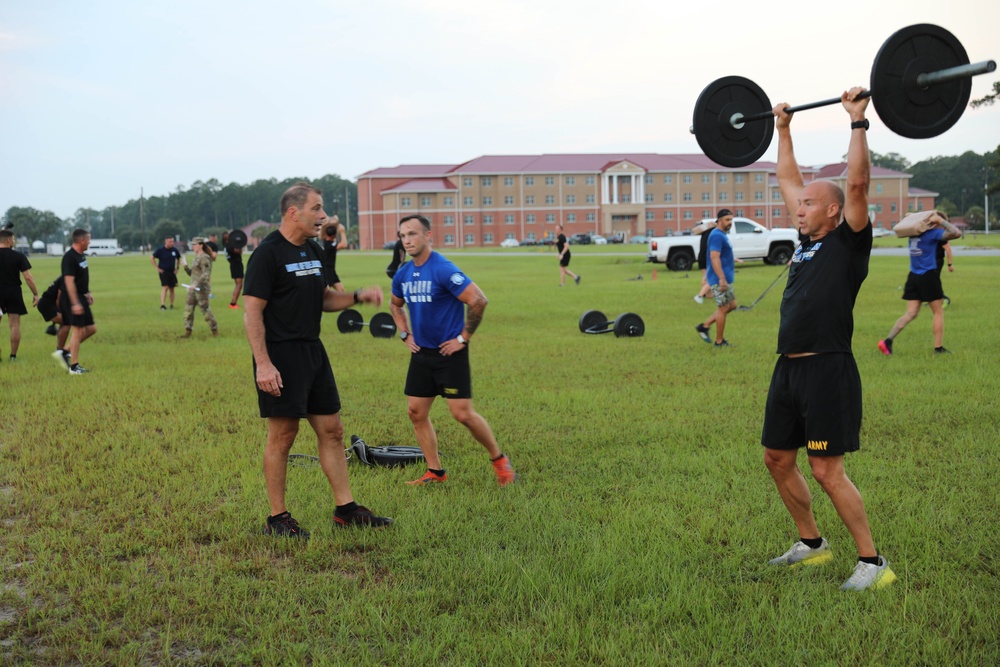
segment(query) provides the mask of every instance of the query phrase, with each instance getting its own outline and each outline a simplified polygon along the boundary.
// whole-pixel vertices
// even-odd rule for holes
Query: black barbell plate
[[[361,315],[358,311],[351,309],[346,309],[339,314],[337,321],[337,326],[340,333],[350,333],[362,331],[363,326],[363,321]]]
[[[380,312],[372,316],[369,325],[370,332],[373,337],[380,338],[390,338],[394,336],[396,332],[396,326],[392,316],[388,313]]]
[[[230,231],[228,238],[228,249],[242,249],[247,245],[248,241],[246,233],[239,229]]]
[[[971,96],[972,80],[967,77],[922,88],[915,83],[918,75],[969,64],[969,59],[963,46],[948,30],[932,24],[916,24],[901,29],[889,37],[879,50],[872,67],[870,82],[872,102],[881,121],[893,132],[908,138],[927,138],[940,135],[952,127],[963,114]]]
[[[615,319],[613,329],[616,337],[636,337],[643,336],[644,332],[644,323],[641,317],[634,313],[623,313]]]
[[[579,328],[582,333],[595,333],[589,329],[599,326],[604,326],[607,324],[607,320],[605,316],[601,311],[593,310],[588,310],[583,313],[579,320]]]
[[[738,128],[732,126],[731,119],[737,112],[745,117],[771,111],[773,107],[764,91],[751,80],[738,76],[728,76],[715,80],[703,90],[696,103],[693,116],[693,127],[697,142],[706,156],[718,164],[732,168],[747,166],[757,161],[769,147],[774,133],[774,121],[769,119],[747,122]]]

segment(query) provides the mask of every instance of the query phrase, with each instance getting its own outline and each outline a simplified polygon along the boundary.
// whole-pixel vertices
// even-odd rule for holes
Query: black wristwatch
[[[869,119],[862,119],[864,120],[855,121],[851,123],[851,129],[863,129],[867,131],[870,126]]]
[[[358,304],[360,302],[358,290],[355,290],[353,293],[354,304]]]
[[[402,330],[399,334],[400,339],[404,341],[406,341],[409,335],[408,331]]]

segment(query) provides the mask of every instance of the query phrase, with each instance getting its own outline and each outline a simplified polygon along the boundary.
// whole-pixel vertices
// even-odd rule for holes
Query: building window
[[[669,174],[665,174],[663,178],[663,182],[666,184],[672,184],[673,182],[673,175]]]
[[[689,192],[684,192],[682,198],[684,202],[692,201],[692,194]]]
[[[566,200],[567,205],[572,205],[576,203],[576,196],[574,195],[567,195]]]
[[[472,187],[473,183],[473,179],[470,177],[466,177],[464,178],[463,179],[463,187]]]
[[[644,180],[645,184],[652,185],[653,183],[653,176],[650,174],[646,174]]]
[[[764,197],[764,193],[761,191],[755,191],[754,194],[754,200],[757,201],[763,201]]]
[[[654,199],[654,195],[651,193],[646,193],[645,196],[645,202],[648,203],[653,203]]]
[[[586,195],[586,203],[589,204],[594,204],[595,202],[595,197],[593,194],[590,194]]]
[[[483,224],[486,225],[492,225],[493,223],[493,216],[491,215],[484,215],[483,218]]]
[[[693,218],[692,213],[691,211],[684,211],[684,212],[683,216],[684,220],[690,220]]]
[[[701,180],[703,184],[710,184],[711,182],[711,175],[709,174],[703,174]]]
[[[596,220],[596,214],[592,212],[588,212],[586,216],[586,221],[589,222],[595,222]]]
[[[528,232],[526,235],[526,239],[532,241],[536,240],[536,236],[534,232]]]
[[[647,210],[645,213],[645,219],[646,221],[650,221],[654,220],[654,212],[651,210]]]
[[[878,194],[882,194],[883,190],[883,188],[882,183],[878,183],[876,186],[876,193]]]
[[[505,196],[504,199],[504,205],[514,205],[514,197],[512,196]]]
[[[565,179],[565,184],[569,186],[575,185],[575,177],[573,176],[566,176]]]
[[[484,244],[492,244],[493,242],[493,234],[491,233],[485,233],[483,239]]]
[[[674,216],[673,211],[665,211],[664,214],[664,219],[667,220],[673,220]]]
[[[511,187],[514,185],[514,181],[513,177],[504,177],[503,182],[504,186],[507,187]]]
[[[707,209],[702,209],[701,214],[702,218],[708,218],[712,216],[712,211]]]
[[[481,177],[481,187],[492,187],[492,177]]]
[[[446,245],[454,245],[454,235],[452,234],[446,234],[444,237],[444,241]]]
[[[772,197],[773,201],[782,201],[782,198],[780,190],[775,190]]]
[[[547,213],[545,219],[546,223],[554,223],[555,221],[555,215],[550,213],[548,215]]]
[[[483,197],[483,206],[492,206],[492,197],[486,196],[488,197]]]
[[[550,205],[554,204],[554,195],[546,195],[545,200],[545,204]]]
[[[431,198],[425,196],[420,198],[420,206],[423,207],[427,207],[431,206]]]
[[[764,175],[759,173],[758,173],[756,174],[755,175],[755,183],[763,183],[764,181]]]
[[[762,218],[764,214],[763,209],[759,208],[755,209],[755,217],[758,218]]]
[[[475,238],[474,234],[465,234],[465,244],[468,245],[473,245],[475,242]]]
[[[453,226],[454,224],[454,216],[450,215],[445,215],[443,221],[443,225],[446,226]]]
[[[922,211],[924,208],[923,202],[922,201],[918,201],[917,204],[917,209],[918,211]]]
[[[890,210],[892,213],[896,213],[897,211],[897,204],[894,202],[892,202],[890,206]]]
[[[595,177],[592,175],[587,175],[585,181],[586,185],[594,185],[596,181],[595,182]]]
[[[554,177],[552,176],[549,176],[545,177],[545,184],[546,186],[550,186],[554,185]]]
[[[535,198],[533,195],[530,195],[526,196],[525,201],[526,205],[534,205],[535,203]]]
[[[877,211],[878,213],[882,213],[883,211],[883,204],[881,203],[879,203],[875,206],[877,206]]]
[[[450,196],[445,196],[443,200],[443,205],[446,206],[454,206],[454,197]]]
[[[711,201],[711,194],[708,192],[704,192],[701,197],[702,201],[706,202]]]
[[[690,174],[685,174],[683,177],[683,183],[685,184],[689,184],[692,182],[692,178]]]
[[[620,199],[621,203],[631,203],[631,195],[627,194],[623,194],[625,195],[620,195]]]
[[[665,193],[664,196],[664,202],[672,202],[673,200],[673,193]]]
[[[735,216],[740,217],[744,217],[744,210],[738,207],[735,211]],[[709,212],[705,212],[709,214],[711,213]]]
[[[411,198],[409,197],[402,197],[401,200],[401,206],[404,207],[409,207],[412,205]]]
[[[566,219],[567,223],[571,223],[576,222],[576,216],[574,213],[571,213],[567,214]]]
[[[777,218],[782,216],[782,209],[779,207],[774,209],[773,217]]]
[[[526,224],[533,224],[536,222],[536,218],[535,214],[527,214],[526,217]]]
[[[463,200],[463,205],[466,206],[470,206],[470,208],[473,204],[473,197],[464,197]]]
[[[728,183],[728,175],[723,173],[719,175],[719,183],[722,184]]]
[[[738,201],[743,201],[744,199],[744,192],[736,192],[735,195],[735,200]]]
[[[525,178],[525,185],[528,186],[534,186],[534,177],[532,176],[528,176],[526,177]]]
[[[734,177],[734,183],[737,184],[742,184],[744,181],[744,175],[742,174],[735,174]]]
[[[466,215],[463,219],[466,226],[471,226],[475,224],[475,220],[474,216],[470,215]]]
[[[515,216],[510,214],[506,214],[504,219],[504,223],[508,225],[511,225],[515,224]]]
[[[718,197],[720,202],[728,201],[728,193],[726,192],[721,192]]]

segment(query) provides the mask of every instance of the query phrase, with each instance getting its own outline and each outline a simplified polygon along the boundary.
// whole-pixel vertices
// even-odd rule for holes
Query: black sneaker
[[[165,305],[161,305],[160,308],[161,311],[166,311],[167,309]]]
[[[267,517],[266,524],[263,532],[265,535],[294,538],[308,540],[310,535],[309,532],[299,527],[297,522],[288,511],[276,516],[271,516]]]
[[[714,344],[714,348],[716,348],[731,347],[730,343],[726,340],[724,339],[720,342],[715,342]]]
[[[712,343],[711,336],[710,338],[709,328],[702,324],[698,324],[695,328],[698,334],[702,339],[706,343]]]
[[[389,525],[393,522],[393,518],[376,516],[374,513],[364,506],[356,505],[352,511],[344,516],[339,516],[335,513],[333,520],[334,528],[362,527],[377,528],[381,528]]]
[[[77,375],[91,372],[89,370],[77,364],[70,366],[69,373],[72,375]]]
[[[942,346],[934,349],[934,354],[951,354],[951,351]]]

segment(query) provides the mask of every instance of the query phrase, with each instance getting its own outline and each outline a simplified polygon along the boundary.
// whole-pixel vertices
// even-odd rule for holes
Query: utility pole
[[[345,232],[350,229],[350,203],[349,188],[345,187],[345,198],[346,202],[345,215],[346,220],[345,227]]]
[[[145,234],[144,217],[144,202],[143,187],[140,190],[140,216],[141,238],[142,252],[145,252],[146,238]]]

